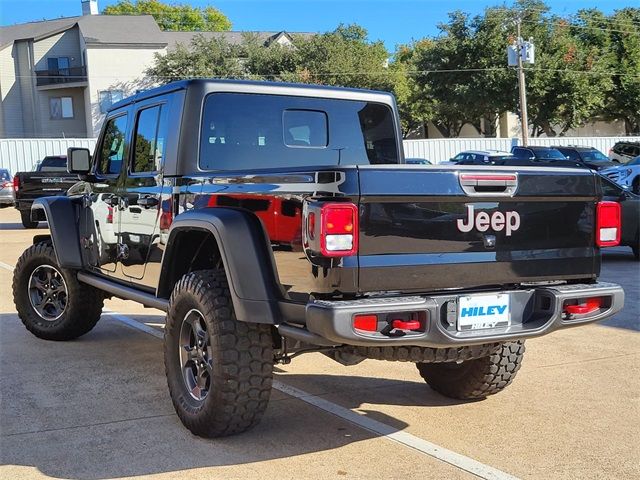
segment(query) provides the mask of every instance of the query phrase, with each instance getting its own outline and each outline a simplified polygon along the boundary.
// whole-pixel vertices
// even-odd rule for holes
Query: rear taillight
[[[20,180],[18,176],[15,176],[13,179],[13,186],[14,192],[18,192],[20,185]]]
[[[602,201],[597,204],[596,219],[596,244],[601,247],[607,247],[619,245],[621,232],[621,209],[619,203],[606,201]]]
[[[106,223],[111,224],[113,223],[113,207],[109,206],[108,205],[107,210]]]
[[[171,226],[173,218],[172,211],[172,205],[171,200],[165,200],[162,205],[162,213],[160,219],[159,226],[160,230],[168,230]]]
[[[328,203],[323,205],[320,210],[320,245],[322,255],[331,257],[355,255],[357,251],[358,229],[358,210],[355,204],[347,203]]]

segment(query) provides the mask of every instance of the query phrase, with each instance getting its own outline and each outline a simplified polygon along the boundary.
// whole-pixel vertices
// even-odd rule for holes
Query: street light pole
[[[528,124],[527,111],[526,88],[525,77],[522,58],[523,44],[521,36],[521,18],[519,15],[516,21],[517,35],[517,65],[518,75],[519,95],[520,111],[521,117],[522,143],[525,148],[528,144]]]

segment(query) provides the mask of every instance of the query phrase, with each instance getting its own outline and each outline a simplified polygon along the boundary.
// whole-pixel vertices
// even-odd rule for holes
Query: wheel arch
[[[253,215],[240,209],[221,207],[193,210],[183,213],[176,217],[172,225],[163,257],[156,297],[168,299],[175,285],[183,275],[192,271],[224,267],[228,281],[237,320],[259,323],[278,324],[280,318],[279,301],[282,297],[274,260],[268,239],[260,220]]]
[[[78,226],[79,220],[78,206],[71,198],[64,196],[42,197],[34,200],[32,207],[32,215],[43,215],[49,225],[50,235],[35,235],[34,244],[45,240],[49,237],[53,245],[58,263],[62,268],[81,269],[83,265]]]

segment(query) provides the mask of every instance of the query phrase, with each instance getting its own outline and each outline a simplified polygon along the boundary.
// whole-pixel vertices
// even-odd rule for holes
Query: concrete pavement
[[[249,433],[225,439],[205,440],[192,436],[176,418],[166,389],[160,340],[120,323],[113,315],[105,314],[94,330],[77,341],[62,343],[40,341],[28,333],[17,318],[10,295],[11,273],[0,270],[0,478],[235,478],[471,478],[466,471],[387,439],[276,390],[262,424]],[[412,364],[366,361],[354,367],[344,367],[319,354],[304,355],[285,367],[278,367],[277,380],[392,427],[521,478],[639,478],[638,446],[640,442],[640,355],[638,305],[640,294],[640,269],[625,248],[605,253],[602,278],[624,284],[627,296],[626,309],[605,325],[593,325],[560,332],[527,342],[527,356],[515,382],[502,394],[477,402],[456,402],[436,394],[423,383]],[[12,266],[37,231],[23,230],[14,209],[0,210],[0,262]],[[159,330],[164,322],[162,313],[120,300],[111,300],[106,307]]]

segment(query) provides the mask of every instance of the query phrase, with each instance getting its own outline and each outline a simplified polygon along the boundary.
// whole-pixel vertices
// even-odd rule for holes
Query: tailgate
[[[362,292],[391,290],[405,292],[518,284],[524,282],[595,278],[599,272],[599,256],[594,242],[595,210],[598,194],[594,174],[587,170],[554,168],[466,167],[426,167],[392,166],[359,166],[360,189],[359,288]]]
[[[64,195],[71,186],[78,182],[77,175],[73,175],[61,174],[57,172],[35,172],[31,173],[22,173],[16,175],[20,175],[20,185],[15,197],[22,201],[29,201],[46,196],[51,196]]]

